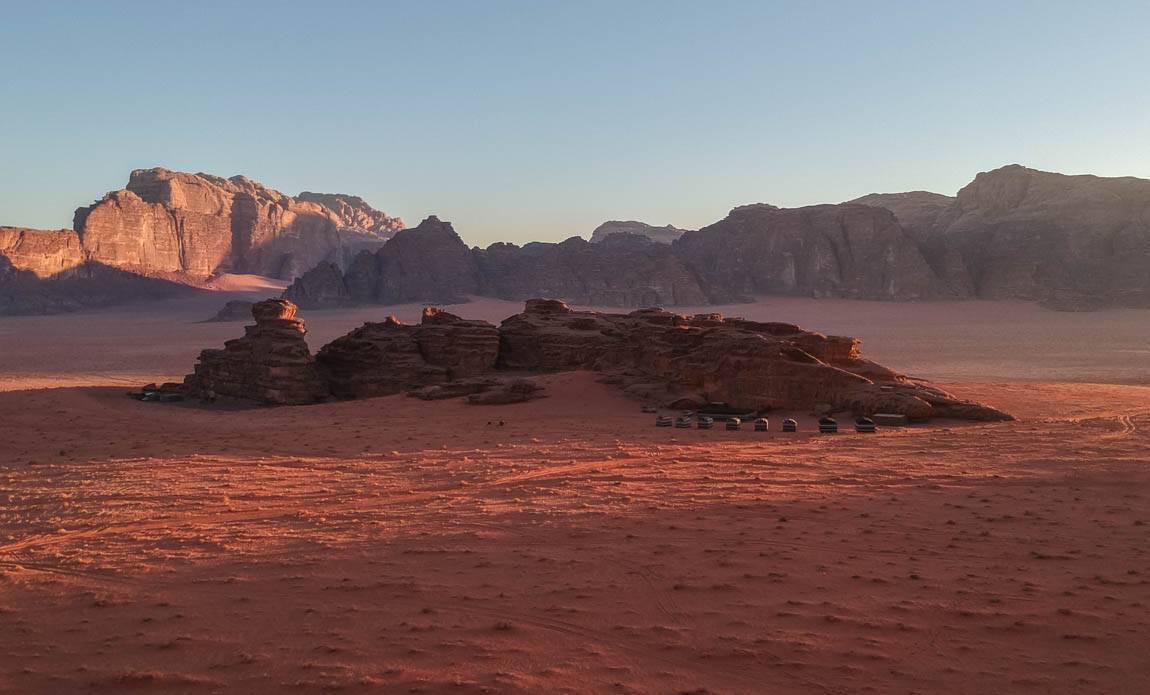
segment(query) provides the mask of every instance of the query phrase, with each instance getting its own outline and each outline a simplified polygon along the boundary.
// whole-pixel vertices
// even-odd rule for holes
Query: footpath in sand
[[[587,373],[547,376],[548,399],[494,409],[397,397],[295,408],[213,411],[132,401],[117,387],[0,392],[0,693],[307,692],[1134,693],[1150,681],[1150,389],[1134,385],[944,384],[947,389],[1013,411],[1021,421],[821,436],[808,433],[769,433],[655,429],[650,416]]]

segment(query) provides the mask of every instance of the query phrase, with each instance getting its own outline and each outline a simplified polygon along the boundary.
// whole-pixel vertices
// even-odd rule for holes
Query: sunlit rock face
[[[401,221],[373,209],[357,197],[310,193],[295,199],[239,175],[228,179],[202,174],[188,174],[159,168],[133,171],[127,187],[75,212],[74,227],[89,258],[104,264],[145,273],[180,273],[192,278],[205,278],[217,272],[250,273],[290,280],[324,260],[344,265],[360,250],[377,248],[403,226]]]

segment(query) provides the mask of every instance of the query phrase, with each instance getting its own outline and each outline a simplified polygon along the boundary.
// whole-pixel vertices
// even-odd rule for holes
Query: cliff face
[[[913,299],[931,297],[935,289],[935,277],[914,240],[902,229],[890,211],[861,205],[823,205],[784,210],[763,203],[735,208],[724,220],[695,232],[685,233],[674,245],[675,253],[697,274],[708,297],[714,302],[735,301],[756,294],[767,294],[884,299]]]
[[[127,187],[75,212],[74,230],[38,230],[0,226],[0,294],[0,313],[33,313],[62,311],[139,298],[162,290],[165,295],[179,289],[168,284],[196,285],[219,272],[250,273],[285,279],[295,278],[323,261],[345,267],[361,251],[378,249],[403,226],[402,221],[375,210],[354,195],[304,193],[296,199],[240,176],[225,179],[204,174],[190,174],[158,169],[132,171]]]
[[[344,264],[360,250],[377,247],[402,226],[402,222],[370,208],[359,198],[328,194],[308,194],[295,199],[241,176],[227,178],[150,169],[133,171],[126,189],[111,193],[93,205],[76,211],[74,226],[91,260],[143,273],[177,273],[200,279],[222,271],[250,273],[285,279],[294,278],[323,260]]]
[[[1013,165],[980,174],[943,208],[926,212],[901,210],[891,196],[870,196],[876,203],[889,206],[919,237],[925,255],[931,262],[944,285],[961,294],[989,299],[1014,298],[1042,300],[1068,308],[1079,306],[1150,306],[1150,181],[1128,177],[1066,176]]]

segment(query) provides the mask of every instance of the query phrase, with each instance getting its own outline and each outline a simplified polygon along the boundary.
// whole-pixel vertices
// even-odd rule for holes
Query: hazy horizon
[[[41,228],[71,227],[73,210],[125,185],[130,169],[156,167],[226,176],[242,174],[293,196],[303,190],[354,194],[413,225],[431,213],[451,222],[468,243],[555,241],[590,232],[609,218],[694,228],[713,223],[734,206],[761,201],[788,207],[848,200],[868,193],[925,190],[952,195],[978,173],[1012,163],[1050,171],[1150,178],[1150,100],[1139,73],[1150,57],[1141,33],[1150,18],[1150,5],[1128,2],[1093,8],[1066,2],[971,3],[957,8],[891,2],[874,5],[755,3],[494,3],[336,5],[319,12],[306,3],[200,4],[172,9],[139,2],[131,12],[109,12],[100,5],[12,5],[0,30],[0,58],[17,69],[4,80],[0,224]]]

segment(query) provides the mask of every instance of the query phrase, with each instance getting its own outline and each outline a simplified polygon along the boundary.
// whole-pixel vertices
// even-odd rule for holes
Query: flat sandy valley
[[[915,427],[870,435],[813,436],[807,413],[800,434],[655,429],[639,406],[585,372],[548,376],[546,399],[498,408],[397,397],[281,409],[215,410],[126,399],[125,390],[187,373],[199,350],[240,335],[243,323],[203,323],[224,301],[216,296],[80,315],[0,319],[0,693],[610,692],[617,693],[1143,693],[1150,673],[1150,311],[1059,313],[1016,302],[901,304],[781,299],[704,309],[861,337],[866,357],[1015,414],[1019,422]],[[313,348],[389,311],[415,321],[421,306],[303,313]],[[518,303],[484,301],[450,308],[465,317],[496,321],[521,309]]]

